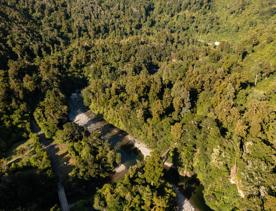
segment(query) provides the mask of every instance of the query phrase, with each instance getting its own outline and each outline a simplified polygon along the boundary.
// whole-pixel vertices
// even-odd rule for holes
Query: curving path
[[[35,133],[39,136],[40,142],[43,146],[44,149],[46,150],[49,157],[54,174],[56,175],[58,180],[57,185],[57,190],[60,204],[61,208],[62,211],[70,211],[64,187],[62,183],[61,170],[59,167],[58,162],[58,157],[55,150],[55,145],[51,144],[50,140],[49,140],[45,137],[44,133],[42,133],[40,129],[36,123],[34,119],[31,123],[31,127],[34,133]]]

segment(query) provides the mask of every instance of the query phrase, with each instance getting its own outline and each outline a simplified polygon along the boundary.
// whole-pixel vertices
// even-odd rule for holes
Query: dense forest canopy
[[[90,137],[67,123],[68,119],[68,98],[74,90],[81,88],[85,103],[92,111],[104,115],[105,119],[129,133],[160,153],[171,148],[170,159],[182,175],[197,177],[204,187],[204,197],[208,205],[215,210],[272,210],[276,205],[275,175],[276,99],[276,5],[273,0],[167,0],[49,0],[45,1],[25,0],[9,0],[0,2],[0,164],[8,162],[12,152],[18,155],[23,153],[12,150],[19,144],[34,146],[38,155],[25,162],[12,165],[0,165],[0,195],[6,192],[8,186],[17,189],[20,194],[20,185],[13,182],[19,178],[28,186],[26,175],[32,174],[33,178],[41,177],[45,184],[54,182],[53,176],[49,169],[49,161],[37,141],[32,131],[32,122],[35,121],[48,138],[67,144],[72,157],[78,161],[71,174],[85,180],[93,178],[104,178],[112,171],[119,159],[109,145],[103,143],[95,136]],[[126,179],[116,184],[107,184],[97,192],[93,201],[95,208],[104,209],[110,197],[118,197],[122,202],[112,202],[112,206],[119,208],[129,206],[125,198],[122,198],[119,188],[138,189],[130,185],[138,171],[144,171],[143,163],[126,175]],[[53,197],[45,204],[40,198],[36,205],[12,194],[5,196],[7,201],[14,197],[18,201],[12,206],[0,202],[0,209],[30,208],[35,209],[39,206],[52,206],[56,203]],[[152,193],[167,186],[168,194],[164,200],[170,200],[175,195],[165,180],[152,186]],[[88,166],[99,161],[95,158],[107,159],[104,170],[96,168],[91,170]],[[137,178],[143,180],[138,186],[150,183],[143,174]],[[159,209],[169,209],[174,206],[168,203]],[[45,164],[42,169],[37,163],[41,158]],[[148,203],[143,209],[154,206]],[[139,207],[143,201],[134,204]],[[52,190],[51,184],[47,189]]]

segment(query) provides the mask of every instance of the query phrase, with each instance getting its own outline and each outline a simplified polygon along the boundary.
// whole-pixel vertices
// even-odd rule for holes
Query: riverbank
[[[125,132],[119,129],[105,121],[101,116],[95,114],[91,111],[89,111],[83,106],[82,98],[80,93],[72,93],[70,100],[70,112],[69,117],[70,121],[74,122],[79,125],[87,128],[89,132],[100,131],[102,138],[112,144],[114,148],[118,149],[119,153],[121,153],[123,163],[115,169],[116,173],[113,175],[112,180],[115,181],[122,177],[126,173],[128,168],[133,165],[138,161],[136,160],[141,160],[145,157],[149,156],[152,150],[143,143]],[[200,210],[193,206],[190,202],[176,186],[175,188],[177,195],[178,211],[191,211]],[[166,168],[171,167],[171,163],[165,162]],[[126,148],[123,146],[127,146]]]

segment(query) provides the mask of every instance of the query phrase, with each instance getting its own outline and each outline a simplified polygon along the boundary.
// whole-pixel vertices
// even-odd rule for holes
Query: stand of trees
[[[140,163],[134,167],[129,170],[129,171],[122,180],[114,184],[107,184],[103,186],[100,190],[98,190],[94,198],[93,207],[97,210],[176,210],[176,194],[171,184],[170,184],[164,180],[164,173],[163,162],[156,152],[144,163]]]
[[[46,152],[42,147],[37,136],[32,134],[30,139],[23,144],[9,151],[10,155],[5,158],[0,159],[0,210],[48,210],[53,206],[58,203],[56,180],[51,169],[51,164]]]
[[[182,174],[197,175],[204,187],[204,196],[209,206],[216,210],[222,209],[229,210],[233,209],[272,210],[275,206],[274,158],[275,146],[275,88],[275,6],[272,0],[233,1],[217,0],[182,1],[142,0],[137,1],[123,0],[116,1],[60,0],[39,1],[29,0],[10,0],[0,2],[0,157],[5,159],[13,144],[27,141],[30,136],[30,123],[33,115],[47,137],[55,137],[67,120],[68,108],[66,100],[73,90],[85,87],[83,94],[86,105],[96,112],[103,114],[108,121],[142,140],[147,144],[161,152],[168,148],[174,148],[175,165]],[[71,144],[70,152],[82,166],[97,162],[109,155],[106,162],[107,172],[112,171],[116,157],[109,148],[93,138],[84,137]],[[99,174],[81,167],[76,167],[75,175],[89,178]],[[89,158],[92,153],[99,155],[99,159]]]
[[[97,189],[105,183],[110,181],[110,177],[114,172],[115,168],[120,164],[120,157],[105,140],[100,139],[98,132],[90,134],[83,128],[74,123],[67,123],[63,125],[63,129],[57,131],[54,137],[55,143],[63,146],[64,150],[62,157],[63,157],[61,166],[63,166],[64,170],[63,175],[67,196],[71,200],[78,200],[89,197],[95,193]],[[65,165],[63,165],[65,161]]]
[[[73,123],[67,123],[63,125],[63,130],[59,130],[56,134],[55,139],[60,143],[66,144],[68,149],[68,156],[72,162],[73,168],[69,174],[70,177],[86,180],[95,179],[93,180],[105,179],[109,177],[114,172],[114,168],[120,163],[120,159],[119,154],[116,153],[107,142],[99,138],[99,133],[97,132],[90,134],[81,127]]]

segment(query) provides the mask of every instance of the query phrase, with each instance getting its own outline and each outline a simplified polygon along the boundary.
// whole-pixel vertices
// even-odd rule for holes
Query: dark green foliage
[[[101,180],[109,177],[111,173],[113,173],[114,169],[120,162],[118,155],[111,147],[106,141],[100,139],[97,132],[89,134],[81,127],[73,123],[67,123],[63,125],[63,130],[59,130],[56,134],[55,139],[60,143],[67,144],[68,148],[68,155],[71,161],[72,167],[73,167],[70,173],[70,177],[75,178],[86,180],[90,180],[92,179],[97,180]]]
[[[10,151],[9,152],[10,156],[4,159],[0,159],[0,209],[7,210],[27,209],[28,210],[47,210],[58,201],[56,183],[51,167],[50,161],[45,150],[42,147],[37,136],[32,134],[30,139],[25,143]]]
[[[100,177],[104,178],[109,176],[113,172],[114,168],[117,164],[118,160],[116,159],[116,155],[115,151],[111,150],[110,146],[105,142],[95,136],[91,135],[89,137],[85,137],[77,143],[73,143],[70,145],[69,154],[76,160],[76,164],[74,169],[70,174],[71,176],[85,179],[96,178],[100,178]]]
[[[159,187],[161,181],[164,174],[163,171],[163,162],[162,160],[156,152],[156,154],[152,153],[151,158],[147,159],[144,168],[144,176],[146,180],[146,182],[152,185],[152,186]]]
[[[55,90],[48,90],[46,93],[45,99],[39,104],[34,113],[34,116],[36,121],[41,129],[45,134],[48,138],[53,136],[57,130],[59,126],[66,122],[67,119],[68,107],[67,107],[64,95],[62,95],[60,91],[53,89]]]
[[[55,89],[58,94],[62,92],[68,94],[78,86],[83,86],[85,81],[80,73],[81,62],[85,64],[87,56],[83,53],[83,49],[79,49],[80,53],[76,55],[72,53],[75,46],[67,49],[66,57],[61,49],[65,49],[68,43],[68,37],[63,33],[71,31],[64,26],[64,31],[54,30],[53,27],[58,27],[55,21],[60,20],[65,13],[59,12],[57,10],[62,10],[61,6],[62,2],[46,4],[27,0],[28,1],[1,1],[0,6],[0,87],[0,140],[1,150],[5,151],[9,147],[16,141],[27,139],[31,114],[45,95],[47,91]],[[69,24],[63,21],[63,24]]]
[[[94,208],[98,210],[172,210],[176,209],[176,194],[172,187],[169,183],[164,180],[163,175],[163,166],[161,165],[162,161],[160,157],[156,154],[147,160],[145,164],[141,163],[134,167],[129,170],[129,171],[122,180],[114,184],[107,184],[102,187],[96,194],[93,203]],[[157,165],[153,167],[153,163],[156,163]]]
[[[133,135],[161,152],[169,148],[177,148],[177,167],[181,173],[188,175],[197,175],[204,187],[206,202],[215,210],[248,209],[255,210],[275,208],[274,158],[275,144],[275,68],[275,6],[273,0],[231,1],[220,0],[180,1],[145,0],[137,1],[124,0],[114,1],[109,0],[97,1],[79,0],[75,1],[55,0],[44,1],[22,0],[12,0],[0,3],[0,150],[2,154],[16,142],[28,139],[30,120],[33,113],[39,125],[48,137],[52,137],[67,119],[66,96],[75,89],[84,87],[88,79],[88,86],[83,92],[86,105],[96,112],[103,114],[108,121]],[[71,145],[72,155],[79,159],[80,169],[86,165],[90,166],[104,158],[103,153],[108,154],[110,149],[98,140],[92,143],[95,138],[87,138],[75,125],[67,125],[63,127],[66,134],[57,134],[58,137]],[[84,167],[80,174],[85,177],[100,175]],[[163,174],[148,175],[146,182],[158,185],[154,176],[158,177]],[[106,169],[112,169],[108,160]],[[100,156],[91,158],[90,153]],[[155,171],[154,167],[148,166],[149,170]]]
[[[30,169],[23,169],[9,174],[0,176],[0,209],[9,210],[21,209],[36,210],[47,210],[57,202],[57,195],[56,186],[54,178],[42,172]]]
[[[158,147],[162,151],[170,146],[174,146],[178,149],[179,155],[178,168],[182,174],[190,175],[197,174],[205,188],[205,197],[208,203],[212,208],[229,210],[235,207],[255,210],[262,209],[266,200],[275,195],[275,189],[272,181],[273,175],[273,159],[274,143],[271,138],[276,136],[271,132],[275,124],[275,91],[275,48],[275,43],[266,42],[269,36],[276,33],[266,26],[276,20],[272,15],[265,21],[253,15],[257,8],[265,10],[273,6],[268,2],[264,3],[258,1],[242,5],[238,3],[224,11],[225,1],[215,1],[210,3],[212,14],[208,13],[207,7],[202,11],[198,9],[195,15],[192,10],[193,17],[189,17],[180,7],[177,12],[173,10],[174,5],[170,5],[170,19],[166,19],[166,10],[162,7],[162,19],[167,21],[166,25],[157,25],[149,30],[149,34],[138,34],[122,38],[105,38],[106,42],[95,42],[95,58],[86,70],[90,85],[83,92],[85,102],[92,110],[103,114],[108,121],[125,130],[154,147]],[[178,24],[189,23],[189,18],[193,18],[185,33],[168,27]],[[227,20],[226,15],[221,12],[236,11],[236,5],[240,11]],[[244,20],[240,25],[240,29],[236,31],[231,27],[239,18]],[[150,13],[150,17],[155,17],[158,3],[153,3],[154,10]],[[202,36],[198,36],[192,30],[200,32]],[[220,42],[219,46],[215,46],[216,39]],[[161,33],[154,31],[156,26]],[[241,39],[233,40],[234,36]],[[209,22],[205,26],[204,21]],[[187,19],[182,22],[183,17]]]
[[[83,139],[85,135],[86,132],[84,128],[74,123],[68,122],[63,125],[63,130],[58,130],[56,134],[55,139],[56,139],[61,143],[72,143],[77,142]]]

